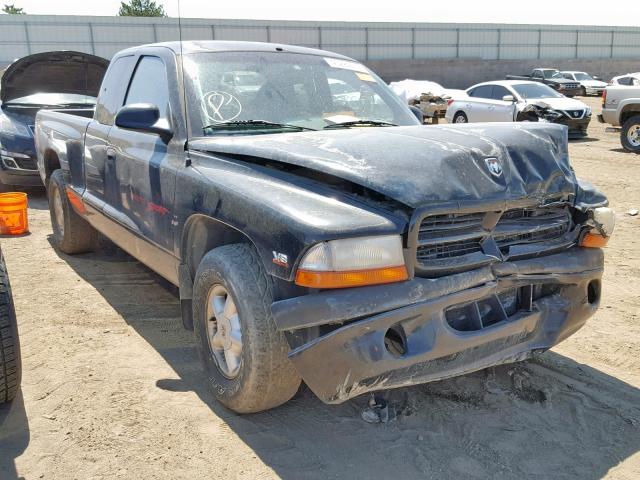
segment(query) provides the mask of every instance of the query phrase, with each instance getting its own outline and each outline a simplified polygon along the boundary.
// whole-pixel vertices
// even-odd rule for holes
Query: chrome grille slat
[[[561,238],[570,230],[572,223],[569,211],[564,208],[554,207],[552,208],[526,208],[514,209],[503,212],[492,230],[484,230],[483,223],[486,215],[496,215],[491,212],[480,212],[468,214],[444,214],[425,217],[419,228],[416,257],[419,267],[426,270],[430,267],[441,269],[443,261],[448,262],[455,268],[464,267],[465,263],[483,256],[483,241],[489,239],[494,246],[492,251],[497,252],[496,246],[503,255],[508,254],[509,248],[515,245],[531,244],[551,241]]]

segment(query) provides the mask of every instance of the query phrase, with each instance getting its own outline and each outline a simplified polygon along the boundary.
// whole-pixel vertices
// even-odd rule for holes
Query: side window
[[[532,76],[536,78],[543,78],[542,71],[540,70],[534,70]]]
[[[564,73],[563,75],[562,73],[563,78],[571,80],[576,80],[573,77],[573,75],[568,73]]]
[[[95,116],[96,121],[104,125],[113,125],[115,115],[119,107],[122,106],[127,86],[126,79],[130,77],[134,62],[134,55],[129,55],[116,58],[110,65],[102,83],[97,102]]]
[[[484,85],[477,87],[470,92],[469,96],[476,98],[492,99],[492,92],[493,86],[491,85]]]
[[[125,105],[140,103],[147,103],[155,105],[159,108],[161,118],[167,118],[169,110],[169,92],[166,68],[163,61],[160,58],[152,56],[143,56],[139,61],[128,89]]]
[[[503,97],[507,95],[512,95],[507,88],[504,87],[500,85],[495,85],[493,86],[492,97],[493,99],[502,101]]]
[[[631,85],[631,77],[623,77],[617,80],[620,85]]]

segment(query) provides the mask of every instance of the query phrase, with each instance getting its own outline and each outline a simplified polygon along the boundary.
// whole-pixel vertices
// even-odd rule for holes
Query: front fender
[[[325,191],[314,191],[308,180],[290,175],[285,179],[260,167],[229,161],[203,154],[192,153],[192,165],[178,175],[176,189],[177,234],[176,241],[176,254],[180,255],[179,249],[186,222],[192,216],[198,214],[212,218],[240,232],[254,244],[268,272],[272,275],[287,280],[292,279],[298,262],[303,252],[315,243],[332,239],[381,234],[402,233],[406,227],[406,221],[394,215],[355,201],[348,203],[339,192],[332,196]]]

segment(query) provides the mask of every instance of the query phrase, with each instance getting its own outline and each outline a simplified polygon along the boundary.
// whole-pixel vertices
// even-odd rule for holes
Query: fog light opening
[[[392,356],[397,357],[401,357],[406,353],[407,349],[406,338],[403,330],[400,326],[396,325],[389,328],[385,334],[384,339],[385,348]]]
[[[587,287],[587,299],[590,305],[594,305],[598,303],[600,299],[600,284],[599,280],[592,280]]]

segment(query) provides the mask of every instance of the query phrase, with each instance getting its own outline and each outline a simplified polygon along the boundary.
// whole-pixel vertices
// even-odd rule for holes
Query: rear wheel
[[[69,254],[74,254],[92,251],[95,247],[98,236],[96,230],[79,215],[74,211],[66,194],[66,187],[63,176],[62,170],[55,170],[50,178],[48,191],[49,207],[53,232],[53,240],[54,246],[63,252]]]
[[[454,115],[453,122],[454,123],[468,123],[468,119],[465,113],[463,112],[458,112]]]
[[[622,125],[621,134],[621,143],[625,150],[636,153],[640,153],[640,115],[635,115],[626,120]]]
[[[301,379],[287,357],[289,348],[283,333],[277,331],[271,313],[271,305],[273,301],[272,283],[254,249],[245,243],[219,247],[209,252],[202,260],[197,270],[194,285],[193,308],[194,331],[197,345],[213,394],[222,404],[239,413],[249,413],[262,411],[278,406],[292,398],[298,389]]]
[[[21,377],[21,369],[20,352],[16,318],[9,280],[4,259],[0,251],[0,403],[8,402],[14,399],[19,389]]]

